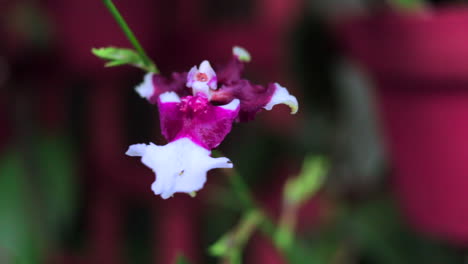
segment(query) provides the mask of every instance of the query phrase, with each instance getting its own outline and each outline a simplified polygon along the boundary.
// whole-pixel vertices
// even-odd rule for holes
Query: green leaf
[[[244,213],[238,225],[226,234],[221,237],[218,241],[209,248],[209,251],[212,256],[228,259],[230,264],[240,264],[242,261],[242,252],[246,244],[260,223],[264,221],[264,215],[260,211],[256,210],[252,210]]]
[[[324,181],[326,174],[328,170],[328,163],[326,159],[322,157],[307,157],[304,162],[303,168],[299,176],[288,180],[285,186],[284,195],[284,199],[288,202],[292,204],[299,204],[311,198],[321,187]]]
[[[401,9],[412,10],[418,10],[426,6],[424,0],[390,0],[390,3],[394,6]]]
[[[41,256],[40,256],[43,243],[38,229],[35,225],[36,220],[31,213],[31,207],[35,205],[31,201],[30,191],[26,177],[25,164],[19,152],[15,151],[9,151],[0,157],[0,253],[4,253],[7,259],[13,261],[14,258],[17,263],[40,263]]]
[[[353,241],[355,249],[359,247],[360,255],[376,263],[389,264],[397,263],[402,264],[423,263],[427,264],[450,263],[462,263],[464,256],[459,254],[456,248],[447,247],[443,242],[416,232],[409,227],[401,217],[397,207],[394,202],[387,197],[383,197],[366,202],[343,216],[342,222],[347,226]]]
[[[70,145],[64,138],[57,136],[53,137],[40,137],[34,140],[35,144],[31,144],[25,153],[12,149],[0,156],[0,263],[5,256],[10,260],[6,263],[13,263],[13,257],[18,264],[40,263],[46,249],[52,246],[50,242],[56,242],[65,224],[70,223],[75,209],[75,203],[76,185],[73,180],[75,168]]]
[[[287,255],[290,264],[315,264],[334,263],[333,259],[335,255],[339,252],[339,241],[336,239],[331,239],[327,237],[323,237],[323,240],[317,240],[312,243],[308,240],[306,244],[305,241],[298,241],[290,250]]]
[[[36,158],[40,176],[41,197],[43,197],[44,208],[46,211],[44,222],[51,235],[61,231],[65,223],[69,223],[75,210],[77,187],[75,173],[76,169],[75,158],[72,154],[74,152],[71,145],[65,137],[59,135],[52,137],[43,137],[38,140],[38,145],[36,149]]]
[[[179,254],[176,260],[175,264],[190,264],[190,263],[183,255]]]
[[[232,244],[232,240],[231,236],[233,236],[229,233],[227,234],[226,234],[220,239],[217,242],[210,246],[208,250],[209,250],[210,255],[217,257],[221,257],[226,255],[227,254],[231,244]]]
[[[154,65],[147,65],[144,60],[135,50],[126,48],[108,47],[102,48],[93,48],[92,53],[96,56],[109,62],[104,65],[107,67],[111,67],[125,65],[131,65],[142,69],[149,72],[155,72]]]

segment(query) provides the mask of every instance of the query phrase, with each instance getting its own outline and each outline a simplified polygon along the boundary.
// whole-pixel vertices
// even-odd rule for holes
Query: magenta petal
[[[248,80],[239,80],[230,84],[223,85],[219,90],[212,92],[212,101],[219,103],[226,103],[236,98],[240,100],[240,109],[238,121],[244,122],[249,121],[254,119],[257,112],[261,110],[271,99],[276,89],[276,85],[272,83],[266,86],[256,85],[251,84]]]
[[[205,148],[210,150],[218,146],[230,131],[234,120],[237,116],[239,112],[239,100],[234,99],[231,103],[225,106],[213,106],[205,96],[187,96],[182,98],[180,102],[171,101],[166,103],[164,100],[158,100],[158,104],[160,116],[161,128],[163,134],[169,142],[184,137],[190,138],[194,142]]]
[[[170,78],[165,77],[159,74],[154,74],[152,80],[153,85],[154,89],[153,93],[149,100],[152,104],[156,104],[158,100],[160,94],[167,92],[174,92],[180,96],[190,95],[190,89],[186,88],[185,83],[186,85],[187,79],[187,73],[185,72],[181,73],[173,72]]]
[[[180,110],[179,103],[173,102],[161,103],[163,102],[158,101],[159,115],[161,131],[162,135],[169,141],[173,141],[182,130],[184,124],[183,119],[183,114]]]

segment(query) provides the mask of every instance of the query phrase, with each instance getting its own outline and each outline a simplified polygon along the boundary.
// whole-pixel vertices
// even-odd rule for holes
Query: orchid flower
[[[151,103],[157,105],[159,110],[161,131],[169,143],[163,146],[159,146],[152,143],[131,145],[125,154],[140,157],[143,164],[152,169],[157,178],[151,187],[154,193],[165,199],[170,197],[175,193],[192,193],[200,190],[206,181],[208,171],[217,168],[233,168],[232,162],[226,158],[211,158],[211,150],[217,147],[231,130],[233,122],[244,122],[254,119],[256,113],[263,109],[270,110],[277,104],[287,104],[291,109],[291,113],[295,114],[298,110],[298,102],[296,98],[289,94],[288,90],[277,83],[272,83],[265,86],[255,85],[240,77],[245,63],[250,61],[250,54],[244,49],[240,47],[233,47],[233,58],[225,65],[215,70],[211,66],[208,61],[203,61],[199,67],[194,66],[188,73],[174,73],[169,77],[165,77],[159,74],[149,73],[145,75],[143,83],[136,87],[136,92]]]

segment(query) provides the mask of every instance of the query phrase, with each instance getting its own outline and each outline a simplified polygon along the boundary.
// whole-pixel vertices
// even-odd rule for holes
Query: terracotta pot
[[[405,214],[416,229],[459,243],[468,244],[468,9],[460,8],[454,9],[447,8],[416,13],[404,13],[386,12],[370,16],[349,18],[338,22],[335,29],[345,52],[363,66],[375,84],[381,120],[391,161],[392,171],[392,183],[400,205]]]

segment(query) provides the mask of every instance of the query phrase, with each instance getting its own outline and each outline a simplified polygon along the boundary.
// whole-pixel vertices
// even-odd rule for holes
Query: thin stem
[[[299,206],[298,204],[289,203],[285,201],[283,204],[283,207],[279,222],[277,231],[275,235],[275,244],[279,246],[283,251],[289,252],[294,243],[294,238],[295,230],[297,222],[297,217]]]
[[[239,173],[235,172],[232,174],[228,174],[229,180],[233,188],[243,205],[247,209],[256,210],[264,214],[264,213],[260,206],[258,205],[250,191],[248,186]],[[273,222],[269,218],[265,216],[260,228],[262,231],[264,233],[273,238],[275,231],[275,226]]]
[[[257,207],[253,197],[252,196],[249,189],[247,185],[239,174],[239,173],[235,172],[232,174],[228,175],[228,178],[234,190],[239,197],[240,200],[246,208],[251,209]]]
[[[247,212],[242,218],[240,222],[229,234],[228,238],[230,243],[226,253],[219,263],[226,264],[236,264],[241,263],[242,256],[242,252],[246,244],[254,232],[260,224],[263,221],[264,217],[262,213],[256,210],[252,210]]]
[[[150,71],[155,73],[159,73],[159,71],[155,64],[151,60],[147,55],[145,51],[124,19],[116,7],[111,0],[102,0],[107,8],[115,20],[123,31],[127,38],[139,54],[143,60],[143,61]]]

